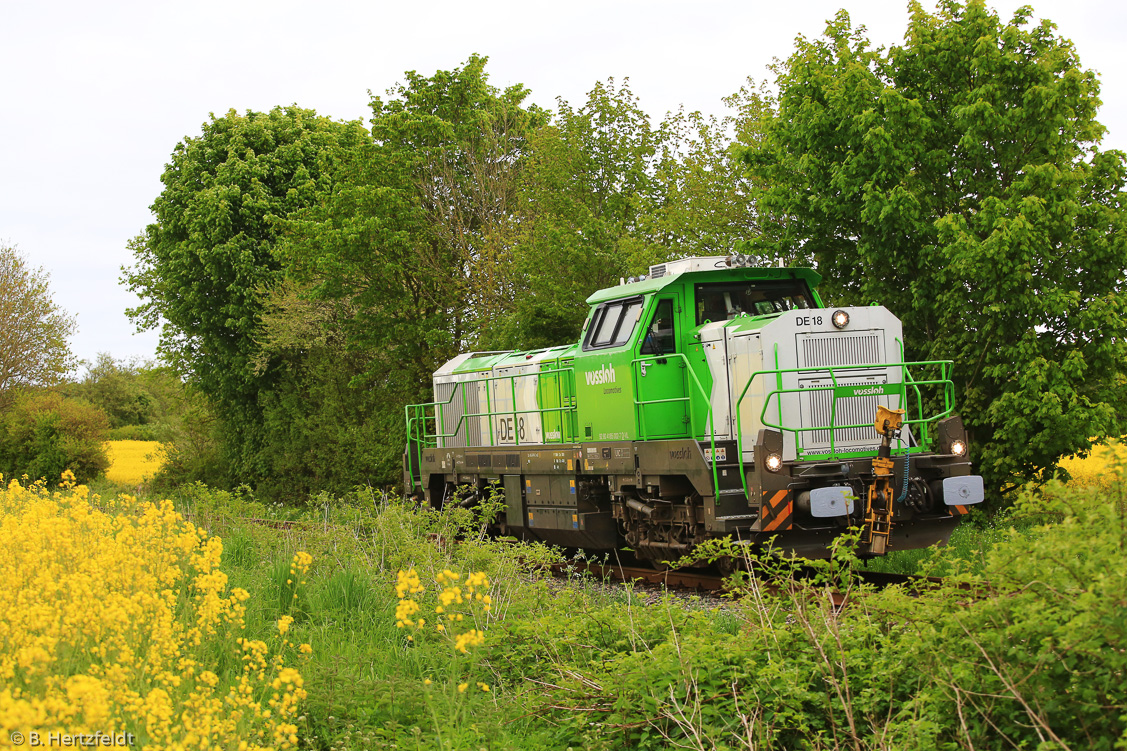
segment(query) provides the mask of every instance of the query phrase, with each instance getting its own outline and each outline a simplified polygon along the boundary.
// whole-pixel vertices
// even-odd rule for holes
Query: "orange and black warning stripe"
[[[967,507],[963,505],[957,505],[949,507],[952,515],[964,515],[968,513]]]
[[[764,492],[761,513],[761,532],[774,532],[789,529],[791,522],[793,506],[789,492],[784,490]]]

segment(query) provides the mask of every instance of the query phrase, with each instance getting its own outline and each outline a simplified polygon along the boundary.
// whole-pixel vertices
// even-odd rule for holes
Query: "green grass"
[[[566,586],[548,579],[538,566],[558,556],[544,547],[477,538],[478,520],[465,510],[439,515],[361,492],[344,499],[318,498],[302,511],[288,511],[302,523],[285,530],[247,523],[240,517],[270,518],[247,491],[230,493],[193,486],[175,499],[200,524],[224,539],[223,567],[231,585],[250,591],[246,619],[250,639],[276,634],[280,615],[296,617],[288,635],[308,693],[300,730],[304,749],[456,749],[875,748],[878,738],[907,749],[922,732],[938,747],[963,748],[954,706],[937,682],[917,672],[966,661],[967,678],[1002,697],[1006,691],[976,671],[977,651],[946,657],[942,650],[958,650],[979,627],[963,589],[912,600],[894,592],[876,594],[838,615],[825,603],[816,585],[784,582],[777,594],[750,593],[719,609],[712,602],[666,596],[651,604],[652,593],[581,577]],[[1048,560],[1055,529],[1039,528],[1029,516],[1018,522],[960,526],[942,551],[898,551],[867,566],[879,570],[998,577],[1000,568],[990,551],[1022,561]],[[479,622],[486,643],[463,654],[433,629],[438,592],[434,576],[448,568],[464,576],[478,570],[489,576],[492,611]],[[410,630],[396,627],[396,574],[416,570],[428,591],[414,596],[429,624],[407,641]],[[989,747],[993,722],[1021,739],[1032,733],[1030,719],[991,708],[985,721],[964,707],[975,747]],[[838,688],[848,678],[862,733],[850,736]],[[1040,624],[1045,616],[1040,609],[988,620],[987,635],[1008,622]],[[957,637],[912,631],[921,612],[920,629],[939,629],[946,618],[965,617]],[[1113,656],[1123,652],[1114,628],[1104,624],[1096,642]],[[296,577],[291,564],[299,550],[314,556],[308,575]],[[1025,659],[1003,643],[991,657],[1001,663]],[[1109,687],[1100,701],[1117,708],[1120,694]],[[1084,674],[1114,676],[1118,663]],[[1055,698],[1085,695],[1075,685]],[[1106,713],[1113,726],[1126,706]],[[919,723],[912,713],[929,713],[928,725]],[[1038,567],[1038,574],[1051,575],[1054,564]],[[305,643],[313,647],[307,658],[297,651]],[[462,535],[461,544],[435,544]],[[1043,639],[1031,630],[1022,639]]]

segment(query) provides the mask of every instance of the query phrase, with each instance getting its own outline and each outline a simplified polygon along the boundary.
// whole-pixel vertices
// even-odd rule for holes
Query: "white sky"
[[[161,190],[160,175],[173,148],[183,137],[198,135],[207,115],[295,103],[338,119],[368,118],[368,90],[381,94],[411,69],[424,75],[458,66],[474,51],[489,57],[490,82],[499,88],[523,82],[535,103],[552,108],[558,95],[578,105],[598,79],[630,77],[631,88],[654,120],[680,105],[709,114],[725,114],[721,98],[738,90],[747,77],[768,78],[767,64],[792,52],[795,35],[818,36],[839,7],[846,7],[855,25],[864,24],[874,45],[900,43],[909,18],[906,0],[819,0],[788,2],[753,0],[699,0],[695,3],[660,0],[577,0],[567,5],[504,0],[405,2],[195,0],[191,2],[0,0],[0,240],[12,242],[50,273],[56,301],[78,318],[79,331],[71,343],[76,356],[91,361],[102,351],[119,358],[155,356],[156,333],[136,334],[124,311],[138,300],[119,283],[120,268],[133,262],[125,244],[152,220],[148,207]],[[1040,0],[1032,3],[1037,18],[1048,17],[1076,44],[1082,64],[1101,73],[1105,148],[1127,149],[1127,69],[1118,45],[1127,21],[1127,4],[1103,0]],[[990,4],[1007,20],[1021,3],[1006,0]]]

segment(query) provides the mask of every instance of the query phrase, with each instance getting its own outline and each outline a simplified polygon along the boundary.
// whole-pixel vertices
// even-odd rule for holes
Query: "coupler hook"
[[[876,431],[882,437],[876,458],[872,462],[872,469],[874,480],[869,490],[866,506],[864,527],[862,531],[861,542],[869,547],[869,552],[875,555],[883,555],[887,550],[892,524],[893,509],[889,500],[892,496],[891,482],[893,477],[894,462],[891,456],[891,442],[899,439],[905,413],[903,409],[892,410],[878,404],[874,426]]]

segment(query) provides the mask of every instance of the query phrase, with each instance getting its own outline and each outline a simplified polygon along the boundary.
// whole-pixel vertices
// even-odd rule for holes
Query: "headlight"
[[[834,326],[839,329],[845,328],[848,324],[850,319],[848,313],[843,310],[836,310],[832,316],[832,321]]]
[[[956,456],[962,456],[966,454],[967,448],[967,442],[957,439],[951,442],[950,449],[951,453]]]
[[[772,453],[765,458],[765,466],[768,471],[777,472],[781,469],[783,461],[780,454]]]

